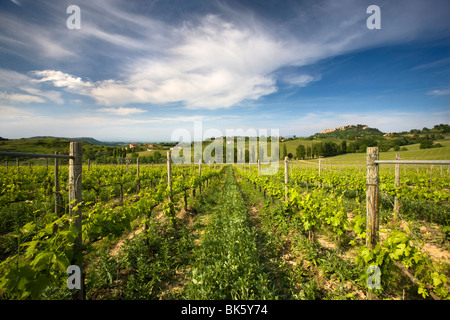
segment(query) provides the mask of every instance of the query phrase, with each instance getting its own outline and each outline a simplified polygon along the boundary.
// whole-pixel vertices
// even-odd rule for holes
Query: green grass
[[[380,152],[379,156],[380,160],[395,160],[396,154],[400,153],[400,159],[407,160],[450,160],[450,140],[441,140],[435,142],[442,144],[444,147],[428,149],[420,149],[419,144],[415,144],[406,146],[407,151],[396,151]],[[347,154],[325,158],[325,162],[322,162],[326,165],[331,163],[333,165],[359,165],[364,166],[366,163],[366,153],[349,153]],[[318,159],[309,159],[308,162],[318,163]]]
[[[54,138],[39,138],[35,139],[22,139],[3,141],[0,142],[0,151],[14,152],[37,153],[48,153],[52,154],[56,151],[62,152],[63,151],[69,151],[70,144],[70,140]]]

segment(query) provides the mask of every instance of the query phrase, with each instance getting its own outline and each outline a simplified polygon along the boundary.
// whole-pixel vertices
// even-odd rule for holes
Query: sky
[[[281,136],[309,136],[324,129],[353,124],[363,124],[388,132],[418,129],[450,122],[450,18],[450,2],[446,0],[359,0],[337,1],[330,0],[236,1],[193,0],[129,1],[119,0],[71,1],[3,0],[0,4],[0,137],[12,139],[36,136],[91,137],[103,141],[171,141],[176,129],[186,129],[194,135],[194,123],[201,123],[204,136],[209,128],[225,135],[226,129],[267,130],[278,129]],[[369,5],[378,5],[379,20],[371,10],[367,13]],[[380,29],[367,28],[370,23],[378,21]],[[72,5],[79,7],[79,14],[67,8]]]

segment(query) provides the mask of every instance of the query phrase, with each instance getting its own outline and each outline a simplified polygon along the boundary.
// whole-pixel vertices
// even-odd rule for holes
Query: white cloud
[[[45,103],[49,101],[58,104],[63,104],[64,102],[60,92],[52,90],[41,90],[37,85],[34,79],[26,75],[10,70],[4,69],[0,69],[0,94],[0,99],[6,101],[13,103]]]
[[[21,108],[13,107],[15,106],[4,105],[0,105],[0,119],[10,121],[8,120],[14,119],[18,119],[29,118],[33,116],[33,114]]]
[[[112,114],[115,115],[124,116],[138,113],[142,113],[147,112],[146,110],[135,108],[128,108],[121,107],[117,108],[101,108],[96,111],[101,112]]]
[[[212,109],[227,108],[243,104],[277,92],[277,71],[285,67],[304,66],[325,58],[389,43],[407,41],[432,29],[441,27],[446,18],[428,5],[417,2],[410,3],[402,1],[383,6],[383,29],[376,32],[369,32],[365,25],[367,4],[358,0],[349,1],[342,5],[333,1],[307,2],[301,5],[291,4],[292,12],[286,20],[272,20],[240,8],[234,8],[221,3],[215,5],[217,14],[198,13],[165,22],[149,10],[144,14],[128,9],[126,3],[119,0],[110,2],[100,1],[80,1],[82,12],[82,25],[80,30],[69,32],[65,27],[66,14],[60,15],[59,6],[47,6],[49,13],[56,19],[41,24],[0,13],[1,42],[9,44],[7,49],[20,54],[20,50],[53,59],[71,58],[67,64],[88,69],[87,62],[111,71],[109,75],[97,81],[84,80],[72,71],[44,70],[32,72],[36,83],[51,83],[56,87],[94,99],[99,105],[109,107],[124,106],[137,103],[152,104],[180,103],[189,109]],[[303,87],[321,78],[307,74],[298,74],[280,79],[293,86]],[[46,99],[60,104],[63,98],[54,93],[42,93],[31,99]],[[111,58],[111,65],[103,64],[103,57]],[[429,94],[448,94],[436,89]],[[55,28],[55,24],[61,24],[62,28]],[[156,2],[149,5],[159,6]]]
[[[450,93],[450,88],[441,90],[438,89],[429,91],[429,92],[426,93],[429,95],[449,95]]]
[[[302,74],[300,75],[293,75],[284,77],[284,79],[283,80],[289,84],[295,86],[303,87],[307,86],[311,82],[320,80],[320,77],[314,77],[310,75],[306,74]]]
[[[43,91],[35,88],[29,87],[20,87],[21,90],[33,95],[36,96],[44,98],[49,101],[53,102],[60,105],[64,103],[64,101],[61,96],[61,92],[49,90],[47,91]]]
[[[61,71],[55,70],[44,70],[40,71],[34,71],[30,73],[42,79],[34,80],[32,81],[39,82],[51,82],[56,87],[63,87],[75,92],[83,94],[87,88],[91,87],[93,85],[89,82],[85,82],[79,77],[75,77]]]
[[[42,103],[46,101],[41,97],[37,97],[39,96],[25,94],[11,93],[0,92],[0,100],[3,100],[8,101],[14,103]]]

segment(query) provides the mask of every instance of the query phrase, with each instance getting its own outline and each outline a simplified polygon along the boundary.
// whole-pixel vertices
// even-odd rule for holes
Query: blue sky
[[[72,137],[87,136],[106,141],[169,141],[174,130],[184,128],[193,133],[194,121],[201,121],[204,129],[217,129],[225,134],[225,129],[278,129],[281,135],[308,136],[324,129],[351,124],[365,124],[387,132],[406,130],[450,122],[450,18],[450,2],[445,0],[417,1],[382,0],[320,1],[184,1],[105,1],[49,1],[13,0],[0,3],[0,137],[17,138],[44,135]],[[369,30],[365,23],[370,16],[365,10],[372,4],[379,5],[381,13],[381,29]],[[70,15],[65,11],[70,4],[80,7],[81,29],[68,29],[66,23]]]

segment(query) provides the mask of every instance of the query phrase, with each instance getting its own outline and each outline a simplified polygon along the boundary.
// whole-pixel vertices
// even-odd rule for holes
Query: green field
[[[440,140],[435,143],[441,143],[443,147],[427,149],[420,149],[418,144],[414,144],[405,146],[407,150],[405,151],[396,151],[380,152],[379,156],[380,160],[395,160],[396,153],[400,153],[400,159],[409,160],[450,160],[450,140]],[[324,158],[324,164],[329,164],[341,166],[349,165],[364,166],[366,162],[366,153],[348,153],[332,157]],[[295,148],[298,144],[297,140],[287,141],[287,150]],[[298,161],[301,163],[313,163],[318,164],[319,159],[309,159],[305,161]],[[313,143],[313,140],[308,142]]]

